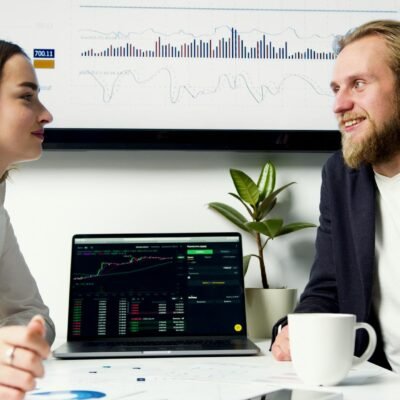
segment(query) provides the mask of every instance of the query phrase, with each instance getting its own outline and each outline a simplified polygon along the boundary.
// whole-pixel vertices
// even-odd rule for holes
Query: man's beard
[[[398,102],[397,103],[395,113],[390,121],[386,123],[380,128],[377,127],[375,123],[371,120],[371,128],[364,139],[360,142],[356,143],[352,143],[351,135],[342,132],[342,150],[345,163],[351,168],[359,168],[361,164],[365,163],[374,165],[388,161],[396,154],[400,151],[400,116]]]

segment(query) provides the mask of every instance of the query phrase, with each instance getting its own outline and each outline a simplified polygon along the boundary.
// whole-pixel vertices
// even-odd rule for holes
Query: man
[[[342,151],[334,154],[323,167],[320,207],[320,225],[318,229],[316,243],[316,257],[311,271],[310,279],[294,312],[331,312],[356,314],[358,321],[366,321],[373,325],[378,335],[378,346],[370,361],[400,373],[400,262],[400,164],[400,22],[386,20],[367,23],[353,30],[340,39],[331,85],[335,97],[333,110],[337,118],[342,137]],[[276,327],[282,328],[276,337],[271,349],[275,358],[279,360],[290,360],[289,327],[279,321]],[[361,333],[357,335],[356,355],[360,355],[366,346],[366,337]]]

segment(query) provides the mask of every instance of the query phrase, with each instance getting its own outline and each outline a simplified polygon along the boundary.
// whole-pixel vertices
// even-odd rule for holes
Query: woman
[[[0,243],[0,399],[22,399],[27,391],[35,387],[35,378],[44,375],[42,362],[49,354],[49,345],[53,342],[55,334],[54,326],[49,316],[48,308],[44,305],[35,282],[28,269],[18,246],[7,212],[4,208],[5,180],[12,165],[19,162],[37,159],[41,154],[44,135],[43,126],[52,121],[52,116],[38,99],[39,86],[35,72],[27,56],[19,46],[0,39]]]

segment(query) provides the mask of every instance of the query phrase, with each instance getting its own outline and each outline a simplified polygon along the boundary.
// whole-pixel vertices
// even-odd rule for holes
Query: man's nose
[[[335,114],[339,114],[352,110],[354,106],[354,102],[352,98],[351,94],[344,90],[336,93],[335,98],[335,100],[333,106],[333,111]]]

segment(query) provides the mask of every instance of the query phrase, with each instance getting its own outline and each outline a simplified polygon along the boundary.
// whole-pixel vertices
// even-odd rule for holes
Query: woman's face
[[[40,157],[42,150],[42,144],[44,137],[44,133],[43,129],[44,125],[52,121],[52,116],[49,112],[41,103],[38,98],[39,86],[35,72],[29,60],[23,54],[16,54],[5,63],[0,84],[0,169],[4,170],[11,164],[18,162],[36,159]]]

